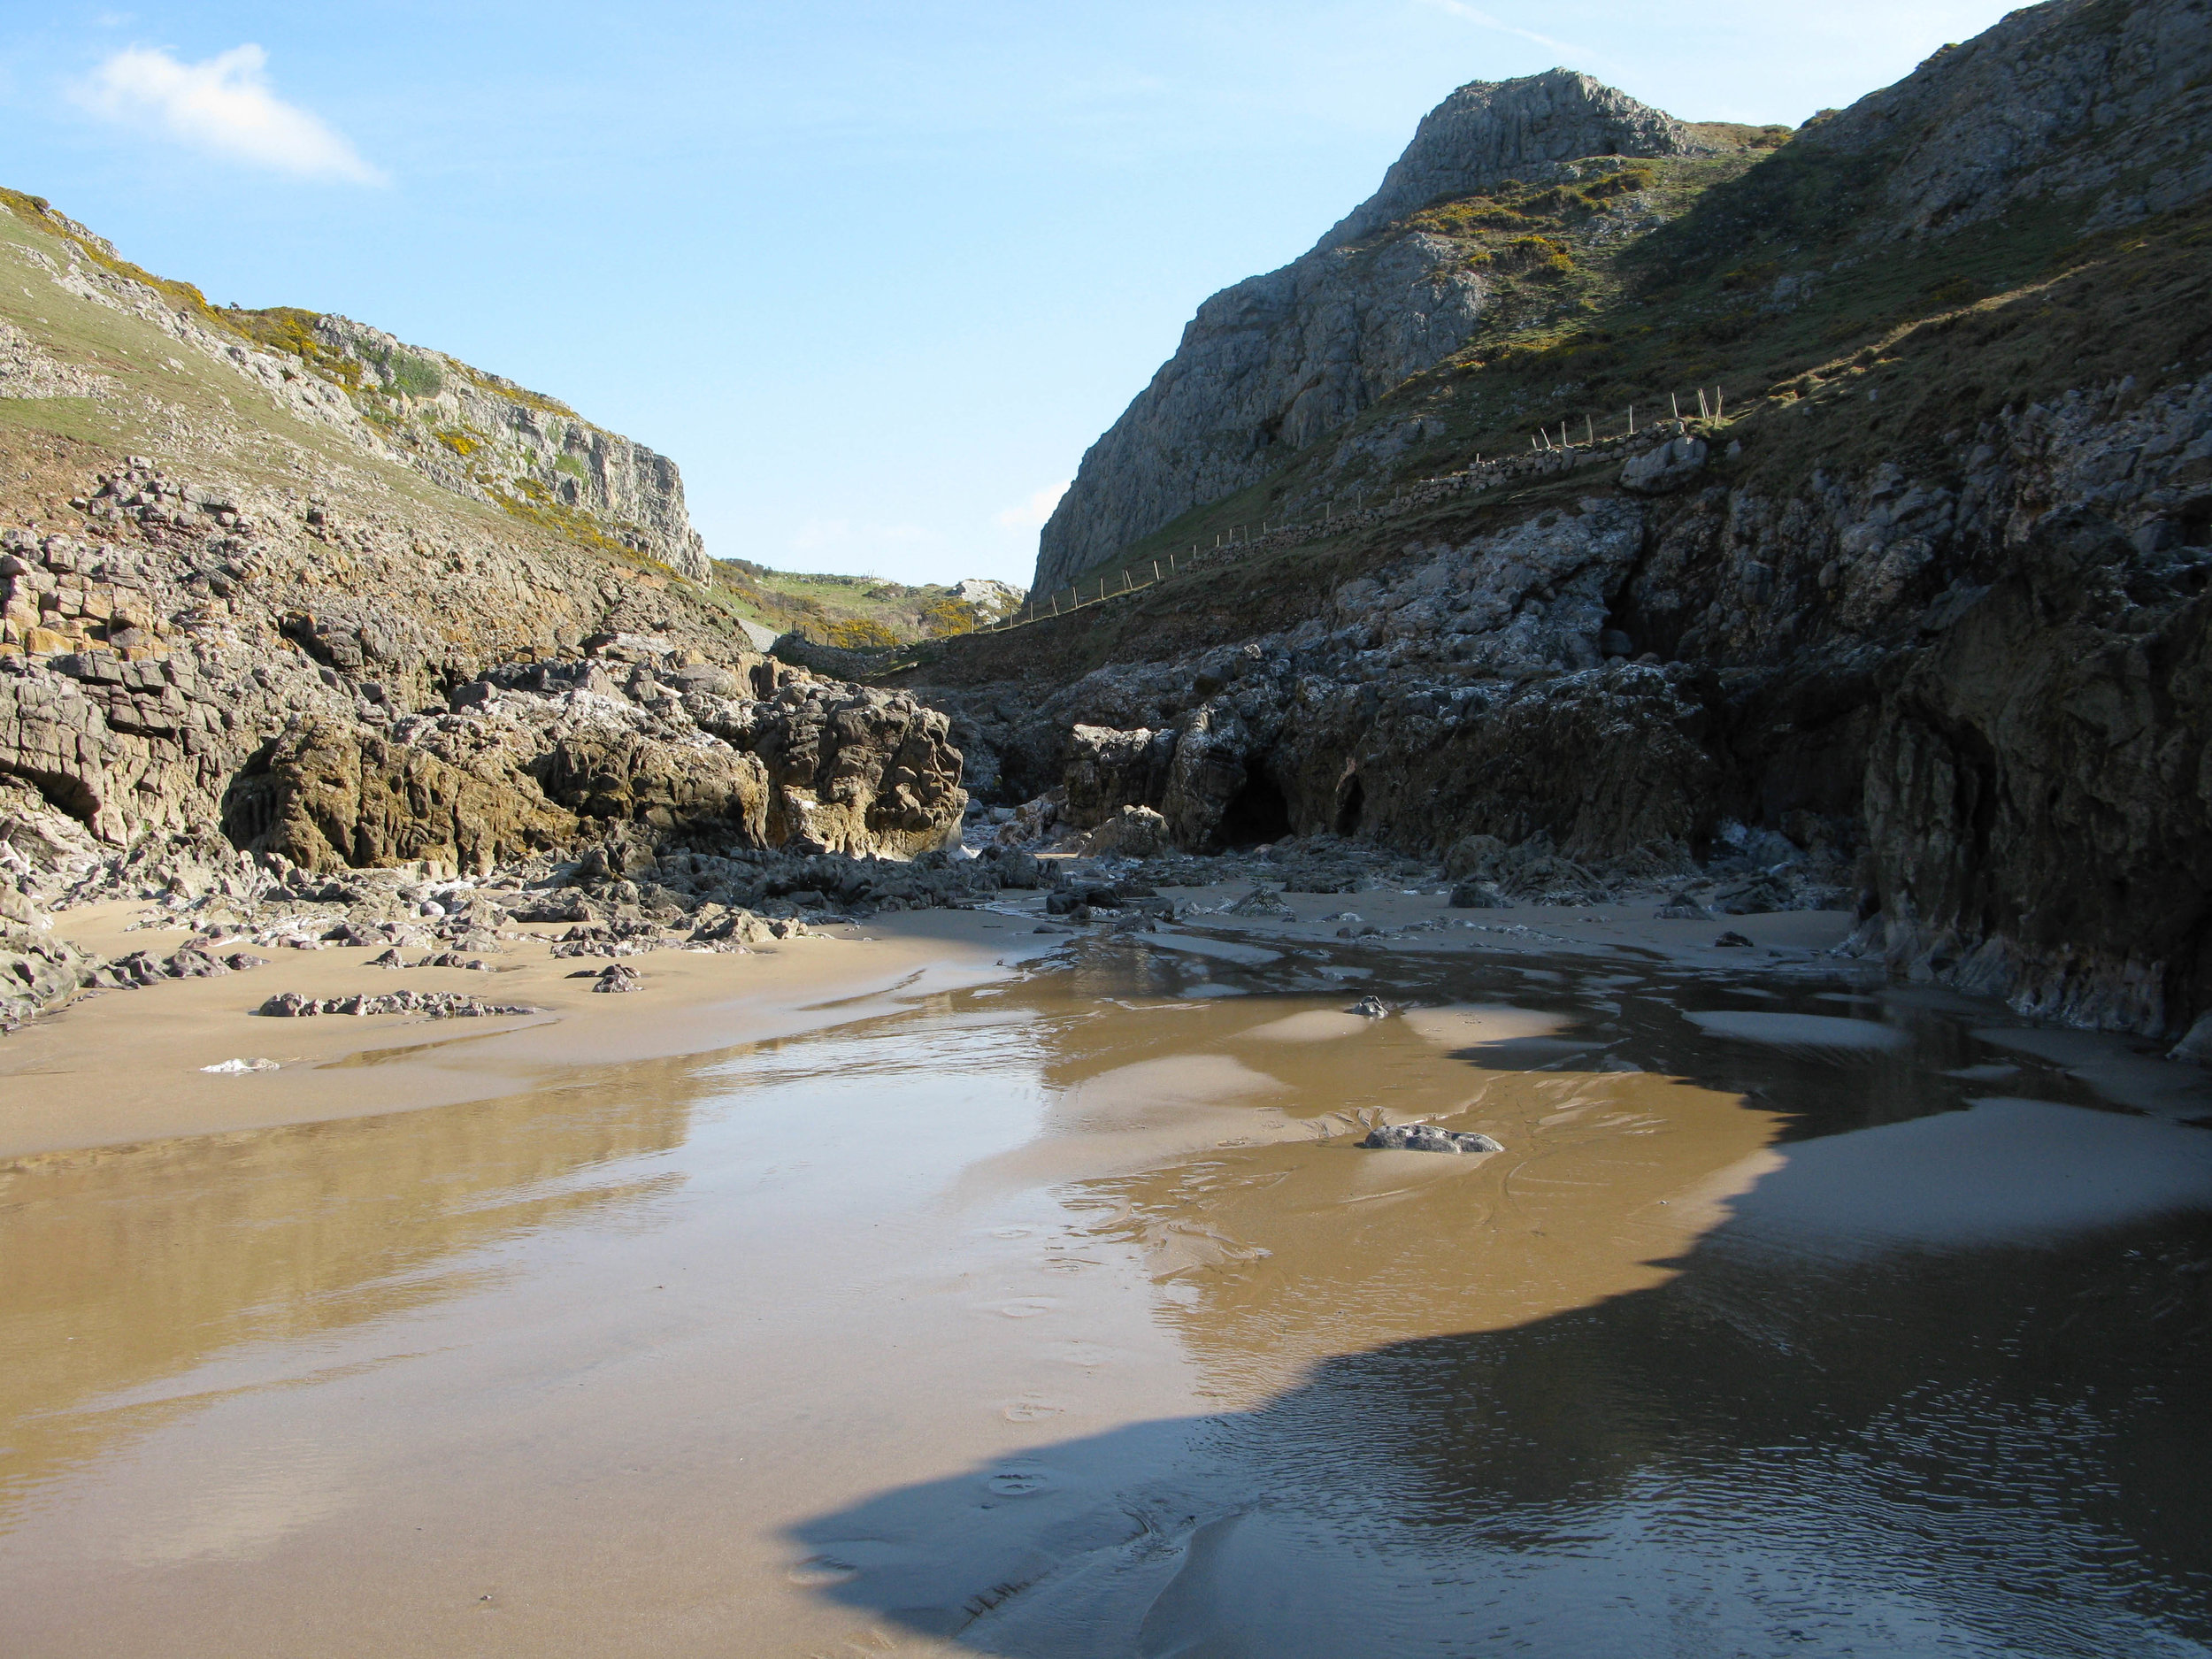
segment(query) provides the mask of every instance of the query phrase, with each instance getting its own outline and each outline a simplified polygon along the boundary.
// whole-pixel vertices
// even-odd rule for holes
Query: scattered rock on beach
[[[1364,1018],[1382,1018],[1394,1016],[1401,1011],[1397,1006],[1374,995],[1369,995],[1352,1005],[1346,1012]]]
[[[621,963],[611,963],[599,973],[590,990],[595,993],[626,993],[642,989],[641,977],[636,971]]]
[[[1278,892],[1256,885],[1249,892],[1226,907],[1224,913],[1240,917],[1296,919]]]
[[[1755,948],[1755,941],[1737,931],[1730,930],[1724,932],[1714,941],[1715,948]]]
[[[425,993],[407,990],[396,993],[314,999],[293,992],[268,997],[255,1012],[265,1017],[299,1018],[329,1014],[361,1016],[402,1012],[421,1013],[434,1018],[508,1016],[547,1012],[536,1005],[488,1003],[477,998],[449,992]]]
[[[1503,1151],[1502,1144],[1483,1133],[1451,1131],[1431,1124],[1377,1126],[1358,1144],[1361,1148],[1406,1150],[1466,1155],[1479,1155]]]

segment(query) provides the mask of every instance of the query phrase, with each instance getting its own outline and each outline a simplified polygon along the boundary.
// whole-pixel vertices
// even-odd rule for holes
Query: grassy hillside
[[[873,577],[780,572],[741,559],[715,560],[714,592],[736,613],[781,633],[796,629],[818,642],[844,649],[868,650],[966,634],[995,618],[989,611],[955,596],[945,584],[907,586]]]

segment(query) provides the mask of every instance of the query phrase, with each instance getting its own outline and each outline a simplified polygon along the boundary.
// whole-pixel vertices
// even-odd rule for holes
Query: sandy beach
[[[249,974],[103,995],[9,1039],[0,1228],[21,1272],[0,1277],[0,1566],[15,1653],[496,1655],[1148,1652],[1233,1627],[1274,1655],[1356,1651],[1345,1609],[1366,1605],[1409,1651],[1506,1611],[1499,1585],[1557,1618],[1594,1617],[1590,1652],[1628,1652],[1666,1585],[1698,1585],[1701,1640],[1755,1647],[1811,1603],[1835,1652],[1887,1628],[1860,1597],[1890,1571],[1836,1472],[1757,1474],[1707,1403],[1750,1376],[1770,1440],[1870,1423],[1915,1351],[2006,1390],[1952,1298],[2001,1310],[2021,1295],[2003,1254],[2026,1247],[2091,1278],[2128,1268],[2087,1241],[2128,1233],[2139,1263],[2172,1261],[2174,1219],[2212,1210],[2212,1138],[2161,1118],[2089,1109],[2144,1060],[2108,1039],[2030,1054],[2051,1036],[1824,956],[1847,918],[1816,912],[1727,918],[1755,946],[1716,948],[1721,923],[1658,922],[1608,910],[1452,912],[1434,892],[1294,900],[1300,920],[1195,916],[1156,932],[1041,931],[1035,906],[891,916],[741,956],[660,950],[634,959],[646,989],[605,996],[535,941],[511,941],[497,972],[371,970],[365,949],[299,952]],[[401,979],[546,1005],[548,1014],[501,1021],[252,1015],[276,991],[342,995]],[[1763,1587],[1627,1536],[1709,1501],[1764,1516]],[[2071,1470],[2026,1401],[1975,1407],[2019,1502],[2062,1502]],[[1462,1587],[1425,1591],[1402,1540],[1355,1545],[1367,1503],[1438,1520]],[[2111,1576],[2090,1539],[2051,1571],[2128,1604],[2145,1640],[2177,1626],[2166,1579]],[[1488,1133],[1508,1150],[1471,1158],[1356,1149],[1379,1120]],[[1517,1525],[1610,1536],[1597,1596],[1544,1548],[1484,1540]],[[2027,1617],[1995,1591],[1971,1606],[1908,1594],[1909,1619],[1934,1632]],[[1811,1563],[1832,1534],[1875,1553],[1823,1589]],[[112,949],[133,915],[111,908],[63,924]],[[1457,1416],[1471,1409],[1529,1448],[1525,1468]],[[205,1074],[232,1056],[276,1058],[275,1072]],[[2131,1428],[2188,1464],[2159,1415]],[[1371,994],[1406,1009],[1376,1019],[1347,1011]],[[1350,909],[1386,935],[1339,939]]]

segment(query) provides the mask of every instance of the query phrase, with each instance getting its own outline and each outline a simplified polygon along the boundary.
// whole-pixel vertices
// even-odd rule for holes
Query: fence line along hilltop
[[[1094,592],[1089,580],[1058,588],[1041,596],[1033,595],[1016,613],[976,632],[996,634],[1056,618],[1162,584],[1185,573],[1259,551],[1295,547],[1462,495],[1548,477],[1640,451],[1643,448],[1687,434],[1694,425],[1710,430],[1721,425],[1723,397],[1717,388],[1710,396],[1701,387],[1695,419],[1683,413],[1678,398],[1670,398],[1671,415],[1647,426],[1638,426],[1632,406],[1621,430],[1601,436],[1593,418],[1586,414],[1579,442],[1570,421],[1530,434],[1531,450],[1485,460],[1479,455],[1465,468],[1396,487],[1388,499],[1370,504],[1358,496],[1349,511],[1326,506],[1319,518],[1278,525],[1263,521],[1256,535],[1247,525],[1217,534],[1214,544],[1124,567],[1118,577],[1101,576]]]

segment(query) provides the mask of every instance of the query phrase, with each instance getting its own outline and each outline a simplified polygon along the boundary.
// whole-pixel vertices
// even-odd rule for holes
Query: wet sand
[[[93,995],[0,1041],[0,1158],[457,1103],[526,1090],[569,1066],[703,1053],[862,1018],[917,995],[995,978],[1067,943],[1068,934],[1041,934],[1042,895],[1010,895],[1003,912],[912,911],[833,927],[744,955],[662,951],[630,960],[649,980],[646,992],[609,996],[588,990],[600,958],[552,959],[541,944],[520,943],[485,958],[495,970],[369,968],[367,949],[276,952],[267,966],[240,974]],[[1201,915],[1197,922],[1265,940],[1329,940],[1340,925],[1314,918],[1354,907],[1377,926],[1472,917],[1485,927],[1416,937],[1409,948],[1520,956],[1575,948],[1709,960],[1721,970],[1767,964],[1769,948],[1799,956],[1842,937],[1841,918],[1829,912],[1731,918],[1760,942],[1762,953],[1710,949],[1720,923],[1654,922],[1616,909],[1451,912],[1436,893],[1294,896],[1308,918],[1293,924]],[[325,998],[406,987],[546,1008],[544,1016],[434,1020],[411,1015],[272,1019],[252,1011],[280,991]],[[104,955],[175,949],[189,930],[132,926],[157,914],[141,903],[119,902],[62,914],[57,933]],[[209,1076],[203,1067],[256,1057],[279,1062],[280,1072]],[[1217,907],[1239,889],[1172,889],[1185,902]],[[558,925],[518,930],[549,941],[564,931]]]
[[[1516,933],[1343,941],[1312,920],[1103,939],[988,913],[900,917],[755,957],[648,956],[648,992],[601,997],[541,956],[511,974],[366,971],[360,950],[97,1000],[2,1049],[16,1161],[0,1180],[0,1576],[12,1655],[923,1653],[1649,1652],[1655,1627],[1681,1652],[2202,1652],[2212,1540],[2170,1497],[2207,1477],[2200,1304],[2212,1134],[2102,1110],[2082,1055],[2036,1056],[1999,1011],[1870,988],[1803,956],[1840,918],[1731,918],[1759,949],[1712,952],[1713,924],[1631,924],[1525,911],[1479,915]],[[329,993],[432,983],[557,1009],[525,1028],[381,1019],[263,1020],[240,1011],[280,988]],[[1470,1158],[1355,1148],[1376,1116],[1490,1133],[1507,1151]],[[1391,926],[1444,913],[1434,896],[1325,900]],[[266,1052],[275,1074],[205,1079],[191,1067]],[[1418,1006],[1380,1021],[1342,1011],[1371,990]],[[2168,1078],[2170,1117],[2202,1099]],[[18,1079],[57,1079],[27,1110]]]

